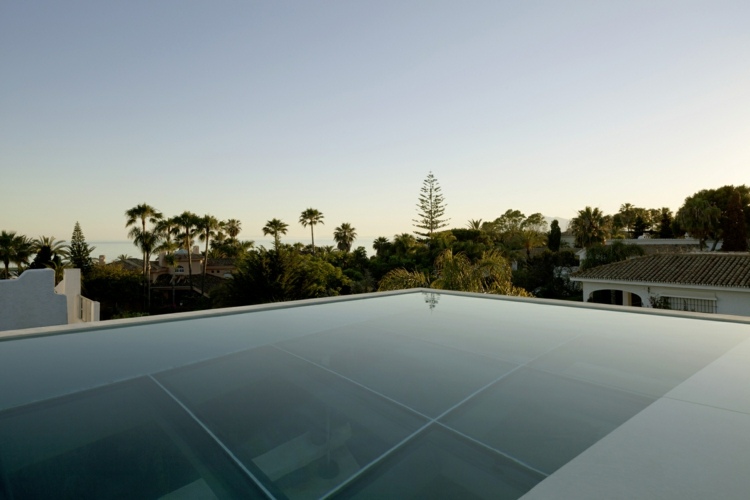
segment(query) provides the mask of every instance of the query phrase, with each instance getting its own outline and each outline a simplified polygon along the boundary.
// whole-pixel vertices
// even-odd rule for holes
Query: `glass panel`
[[[434,425],[391,455],[347,489],[341,492],[340,497],[367,498],[492,499],[517,499],[536,485],[544,476],[438,426]]]
[[[22,338],[0,342],[0,365],[15,376],[0,378],[0,409],[23,405],[36,401],[150,374],[172,367],[180,366],[279,341],[296,338],[320,331],[402,311],[422,303],[418,296],[388,296],[364,300],[356,300],[202,318],[186,319],[42,337]]]
[[[675,318],[649,318],[654,320],[647,329],[636,329],[638,315],[634,315],[634,320],[625,324],[633,329],[612,328],[583,336],[543,356],[531,364],[532,367],[582,380],[640,393],[659,398],[746,338],[746,333],[731,328],[741,325],[713,324],[730,328],[715,328],[709,332],[704,329],[712,323]]]
[[[201,494],[203,498],[243,497],[264,498],[257,486],[234,464],[211,438],[173,401],[150,380],[141,379],[0,413],[0,462],[2,466],[0,498],[165,498],[177,494]]]
[[[518,364],[522,364],[580,335],[580,328],[570,329],[529,318],[515,315],[499,315],[489,309],[473,317],[441,312],[427,316],[402,314],[397,316],[384,318],[376,323],[384,330],[399,333],[415,338],[459,350],[493,357]],[[535,313],[544,315],[545,309],[538,309]]]
[[[447,425],[547,473],[553,472],[653,402],[653,399],[522,368],[507,377],[442,419]]]
[[[471,394],[516,366],[512,364],[385,332],[375,324],[369,323],[314,335],[280,344],[282,348],[311,360],[343,375],[431,417],[436,417]]]
[[[264,481],[269,489],[292,498],[316,498],[335,487],[423,425],[424,419],[345,380],[275,348],[263,347],[216,360],[162,374],[156,377],[183,401],[222,441],[244,464]]]

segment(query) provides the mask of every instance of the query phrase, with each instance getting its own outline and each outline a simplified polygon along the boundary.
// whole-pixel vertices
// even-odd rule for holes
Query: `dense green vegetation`
[[[363,247],[356,247],[357,231],[351,222],[343,222],[332,231],[336,246],[315,246],[315,229],[324,224],[324,214],[311,206],[300,213],[298,223],[310,230],[310,244],[282,242],[290,224],[273,217],[260,230],[273,238],[273,248],[256,247],[253,241],[238,239],[243,227],[238,219],[219,220],[208,213],[201,216],[188,211],[168,218],[146,202],[125,211],[125,229],[142,254],[138,271],[125,269],[126,256],[108,266],[94,263],[80,226],[76,222],[70,245],[46,235],[34,240],[13,231],[0,231],[0,257],[3,263],[2,277],[9,278],[11,263],[21,272],[27,268],[53,268],[61,279],[63,268],[74,266],[83,269],[84,294],[102,303],[102,318],[294,300],[415,287],[556,298],[575,298],[577,293],[567,277],[579,264],[557,221],[549,225],[540,212],[528,215],[510,208],[491,221],[469,220],[465,227],[448,228],[447,205],[436,177],[429,173],[418,196],[414,232],[375,238],[371,257]],[[690,196],[675,214],[667,208],[641,208],[625,202],[616,214],[605,214],[598,208],[586,206],[571,221],[567,240],[588,253],[582,267],[587,268],[643,254],[640,247],[618,243],[604,246],[604,241],[639,237],[664,238],[682,237],[688,234],[700,240],[701,247],[710,241],[728,251],[747,251],[750,216],[750,189],[743,185],[701,191]],[[170,286],[155,286],[150,278],[154,255],[162,253],[168,266],[187,260],[186,275],[179,283],[173,277]],[[207,272],[208,259],[231,259],[235,268],[232,278],[210,287]]]

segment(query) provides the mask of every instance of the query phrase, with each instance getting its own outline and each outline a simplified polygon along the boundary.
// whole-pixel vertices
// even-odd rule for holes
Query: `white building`
[[[99,321],[99,303],[81,296],[81,284],[80,269],[65,269],[63,280],[55,287],[55,272],[51,269],[26,270],[17,279],[0,281],[0,331]]]
[[[711,253],[654,254],[600,266],[573,274],[570,279],[583,285],[583,301],[590,301],[594,292],[605,290],[616,292],[616,303],[622,305],[663,308],[676,310],[750,316],[750,253]]]

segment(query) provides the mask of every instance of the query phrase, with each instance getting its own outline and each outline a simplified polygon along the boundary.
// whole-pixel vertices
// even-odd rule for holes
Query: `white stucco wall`
[[[10,280],[0,280],[0,331],[7,330],[58,325],[68,324],[68,307],[66,297],[55,293],[55,274],[53,269],[40,269],[38,270],[26,270],[18,279]]]
[[[55,288],[56,293],[65,295],[67,303],[68,324],[96,321],[100,320],[100,303],[81,296],[81,270],[77,268],[71,269],[65,269],[63,279]]]
[[[55,288],[55,292],[66,296],[67,306],[68,323],[73,323],[82,322],[79,318],[79,307],[81,288],[81,273],[80,269],[64,269],[63,279]]]
[[[645,283],[601,282],[586,281],[580,280],[583,285],[583,300],[586,301],[594,291],[603,290],[618,290],[631,293],[640,296],[644,307],[650,307],[650,297],[678,297],[709,300],[715,300],[717,309],[715,313],[724,314],[750,316],[750,290],[725,289],[717,287],[664,285],[653,285]]]

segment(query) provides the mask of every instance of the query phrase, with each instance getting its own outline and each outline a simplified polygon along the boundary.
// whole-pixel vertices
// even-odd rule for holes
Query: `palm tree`
[[[512,272],[511,267],[507,259],[497,250],[492,250],[483,253],[481,258],[473,265],[475,274],[480,282],[480,289],[475,291],[486,293],[517,296],[526,297],[531,296],[525,289],[518,287],[512,285]]]
[[[39,269],[50,267],[51,264],[57,264],[61,263],[63,259],[70,259],[70,247],[65,243],[65,239],[56,241],[55,237],[41,236],[33,240],[32,245],[32,252],[36,252],[36,256],[31,264],[30,268]]]
[[[0,258],[3,262],[4,266],[4,279],[9,279],[9,265],[15,254],[15,245],[14,241],[16,237],[16,232],[3,230],[0,233]]]
[[[224,228],[231,239],[236,240],[236,238],[241,231],[241,222],[236,219],[230,219],[224,222]]]
[[[188,257],[188,263],[189,281],[191,290],[193,286],[192,277],[192,247],[200,219],[197,215],[188,211],[186,211],[174,218],[178,233],[178,239],[182,241],[182,246],[186,249]]]
[[[52,254],[64,258],[69,257],[69,247],[64,240],[58,240],[53,236],[41,236],[33,240],[33,249],[37,252],[43,247],[47,247]]]
[[[392,248],[396,254],[402,256],[407,255],[413,253],[416,247],[417,242],[415,237],[407,233],[403,233],[399,235],[395,235],[392,244]]]
[[[211,246],[220,245],[227,239],[226,227],[227,223],[226,221],[219,221],[218,226],[212,239]]]
[[[55,274],[55,283],[56,285],[60,283],[64,277],[64,270],[67,269],[72,268],[72,264],[69,262],[65,262],[59,260],[53,261],[47,264],[47,267],[54,270]]]
[[[467,224],[468,229],[475,230],[481,230],[482,228],[482,219],[478,219],[474,220],[475,219],[470,219]]]
[[[30,259],[33,254],[33,243],[31,239],[21,235],[16,243],[15,250],[15,254],[12,260],[16,265],[17,269],[17,274],[20,274],[23,270],[23,266],[28,264]]]
[[[133,237],[135,245],[139,247],[143,253],[146,266],[144,276],[146,280],[147,288],[147,304],[150,309],[151,285],[151,255],[159,246],[162,238],[161,234],[156,231],[143,231],[139,228],[135,227],[131,231],[131,236]]]
[[[30,239],[23,235],[19,235],[14,231],[8,232],[4,230],[0,233],[0,258],[4,265],[5,277],[7,280],[10,276],[9,269],[10,262],[16,263],[19,272],[24,264],[26,264],[33,252],[33,245]]]
[[[437,257],[434,264],[437,278],[430,283],[424,274],[416,271],[412,272],[402,268],[392,270],[383,277],[379,287],[379,291],[421,287],[428,287],[438,289],[520,296],[530,296],[524,289],[513,286],[511,281],[512,273],[509,263],[498,251],[485,252],[476,262],[472,262],[463,252],[454,254],[449,248]]]
[[[426,288],[431,285],[425,274],[417,271],[409,271],[403,268],[398,268],[390,271],[380,280],[378,291],[398,290],[412,288]]]
[[[467,291],[478,291],[479,286],[476,282],[476,273],[473,272],[472,263],[465,253],[461,252],[454,254],[451,249],[445,249],[435,260],[435,272],[437,277],[431,284],[432,287],[440,289]]]
[[[338,249],[347,253],[350,252],[353,243],[357,236],[356,231],[349,223],[342,223],[341,226],[335,228],[334,233],[334,240],[336,241]]]
[[[620,224],[624,227],[627,233],[627,237],[631,237],[632,234],[631,229],[635,221],[636,215],[636,207],[630,203],[625,203],[620,206],[619,211],[617,215],[619,215]]]
[[[214,237],[220,228],[220,224],[217,218],[210,215],[205,215],[199,219],[198,223],[199,237],[200,241],[205,241],[205,246],[203,268],[201,284],[201,293],[203,296],[205,289],[205,279],[207,271],[208,254],[208,250],[210,239]]]
[[[161,241],[155,250],[158,252],[164,252],[167,254],[171,254],[179,248],[179,243],[171,238],[177,235],[179,227],[174,217],[171,218],[163,218],[157,221],[154,227],[154,231],[160,235]]]
[[[134,228],[133,234],[134,242],[143,253],[145,257],[146,267],[147,271],[145,277],[150,280],[151,256],[160,245],[162,237],[161,234],[155,231],[143,231],[139,228]]]
[[[126,227],[134,226],[129,233],[129,237],[134,239],[138,233],[135,231],[137,223],[141,221],[140,233],[146,233],[146,222],[148,221],[154,224],[159,220],[163,218],[162,214],[155,208],[145,203],[136,206],[130,209],[125,212],[126,220]],[[143,272],[144,278],[148,279],[147,274],[147,257],[144,251],[143,258]],[[134,242],[137,247],[139,245]]]
[[[391,244],[387,237],[380,236],[373,241],[373,249],[375,250],[378,257],[383,257],[387,253],[391,246]]]
[[[274,239],[274,247],[277,252],[279,250],[280,242],[280,235],[285,235],[287,232],[288,225],[279,219],[274,218],[268,221],[262,229],[264,235],[272,235]]]
[[[311,229],[312,247],[313,256],[315,254],[314,233],[313,229],[316,224],[323,224],[323,219],[324,217],[322,213],[316,209],[309,208],[302,212],[299,221],[299,223],[306,227],[309,225]]]
[[[586,248],[596,244],[602,244],[605,242],[607,233],[607,226],[605,217],[599,208],[592,208],[588,206],[584,210],[579,210],[577,216],[571,220],[570,225],[572,231],[575,237],[576,246]]]
[[[242,256],[251,250],[254,246],[254,240],[235,240],[229,239],[219,242],[215,240],[211,242],[211,249],[209,253],[212,259],[217,258],[222,258],[235,259]]]

